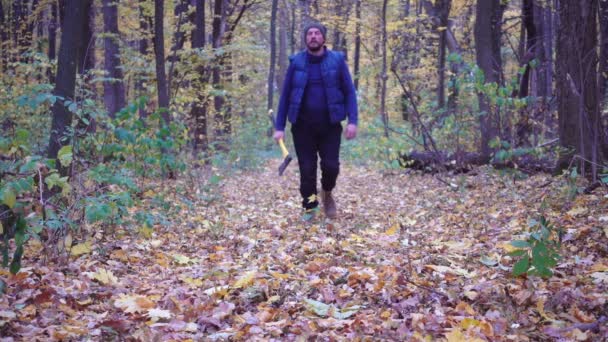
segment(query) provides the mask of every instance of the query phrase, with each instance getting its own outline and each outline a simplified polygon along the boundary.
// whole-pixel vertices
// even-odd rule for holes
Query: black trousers
[[[311,196],[317,194],[317,170],[318,156],[320,157],[321,175],[321,183],[323,191],[331,191],[335,187],[340,165],[339,158],[339,154],[341,139],[342,127],[340,123],[336,124],[325,123],[317,124],[309,123],[300,121],[291,127],[292,134],[300,171],[300,191],[302,198],[302,204],[305,209],[311,209],[319,206],[316,197],[311,201]]]

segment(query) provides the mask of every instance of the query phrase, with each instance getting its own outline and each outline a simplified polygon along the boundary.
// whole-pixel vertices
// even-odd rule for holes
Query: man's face
[[[308,30],[306,34],[306,43],[307,47],[309,50],[314,52],[320,50],[323,46],[325,42],[324,38],[321,32],[318,28],[313,27]]]

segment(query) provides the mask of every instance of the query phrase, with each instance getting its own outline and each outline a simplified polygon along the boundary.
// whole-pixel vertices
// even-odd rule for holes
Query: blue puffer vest
[[[328,50],[325,51],[325,55],[321,63],[321,71],[330,117],[331,123],[338,123],[346,118],[345,103],[345,97],[340,87],[340,78],[341,76],[339,72],[341,63],[344,63],[344,55],[339,52]],[[296,122],[301,106],[302,99],[308,79],[307,70],[307,53],[304,51],[290,57],[290,61],[294,68],[294,73],[291,82],[291,90],[289,99],[288,116],[289,120],[292,124]]]

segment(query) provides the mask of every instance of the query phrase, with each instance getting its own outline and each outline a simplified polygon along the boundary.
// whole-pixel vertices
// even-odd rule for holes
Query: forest
[[[608,335],[608,0],[0,0],[0,340],[112,340],[231,341],[235,340],[476,341],[607,341]],[[326,48],[342,52],[353,79],[359,112],[357,139],[342,141],[340,172],[336,189],[337,219],[321,215],[302,221],[297,159],[280,175],[276,172],[284,157],[273,137],[275,117],[291,57],[307,48],[303,29],[313,22],[326,26]],[[286,130],[288,152],[295,157],[292,135]]]

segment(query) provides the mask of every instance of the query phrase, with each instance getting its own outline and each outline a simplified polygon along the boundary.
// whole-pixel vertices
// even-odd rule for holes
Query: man
[[[287,118],[290,122],[292,134],[300,171],[300,193],[302,197],[302,204],[306,212],[305,219],[312,217],[319,203],[317,199],[317,161],[320,156],[322,188],[320,196],[325,214],[328,218],[335,218],[338,214],[332,194],[339,172],[339,154],[342,130],[341,120],[349,119],[344,133],[348,140],[356,137],[358,115],[355,89],[343,54],[329,49],[325,46],[326,29],[322,24],[314,23],[307,26],[303,32],[307,49],[290,57],[290,63],[284,82],[275,125],[274,140],[283,139]]]

